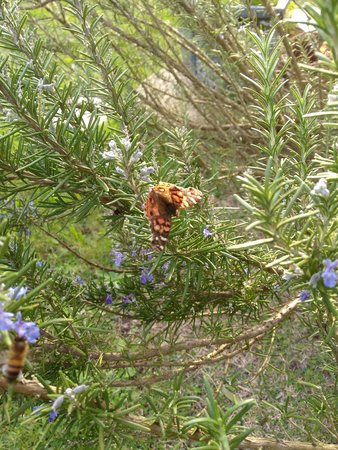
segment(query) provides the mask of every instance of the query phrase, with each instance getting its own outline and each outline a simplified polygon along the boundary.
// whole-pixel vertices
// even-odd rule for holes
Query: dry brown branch
[[[218,346],[226,344],[235,344],[240,342],[247,341],[258,336],[265,334],[274,328],[294,311],[299,303],[299,299],[294,299],[283,306],[277,314],[273,317],[264,321],[260,324],[256,326],[244,331],[236,336],[225,337],[221,338],[211,339],[210,338],[190,340],[173,344],[164,344],[157,348],[146,350],[139,352],[109,353],[103,354],[95,352],[90,352],[90,357],[93,359],[98,359],[100,358],[105,361],[130,361],[143,360],[167,355],[172,353],[211,346]]]
[[[252,339],[263,337],[291,314],[296,308],[300,299],[294,299],[282,307],[275,316],[267,320],[256,326],[246,330],[236,336],[213,339],[202,339],[188,340],[183,342],[179,342],[175,344],[164,344],[157,348],[150,349],[139,352],[132,352],[128,351],[120,353],[89,352],[87,356],[91,361],[99,361],[115,363],[112,367],[127,367],[136,366],[143,367],[147,366],[146,360],[157,358],[161,358],[164,356],[184,351],[188,351],[199,348],[214,346],[224,346],[224,350],[229,347],[244,342],[248,342]],[[78,357],[84,357],[83,353],[69,346],[63,345],[57,349],[61,353],[71,354]],[[42,332],[49,340],[56,341],[57,339],[49,333]],[[50,344],[46,344],[44,348],[48,349]],[[140,364],[134,364],[139,360]],[[222,351],[221,348],[217,351]]]
[[[216,356],[230,346],[230,344],[222,347],[200,359],[190,362],[188,367],[172,370],[156,375],[139,379],[116,381],[109,384],[112,387],[130,387],[134,386],[137,387],[146,386],[171,379],[180,374],[183,369],[184,373],[191,372],[197,370],[200,366],[214,364],[221,361],[227,360],[231,360],[235,356],[247,350],[256,342],[260,339],[264,337],[263,335],[251,340],[243,346],[233,351],[221,356]]]
[[[13,391],[17,393],[42,399],[47,401],[51,398],[49,396],[50,394],[44,386],[35,380],[28,380],[24,379],[13,384]],[[0,376],[0,391],[5,392],[7,389],[8,385],[7,381],[4,377]],[[51,392],[56,392],[56,388],[51,386],[49,387]]]
[[[248,92],[239,87],[238,79],[234,79],[232,74],[214,62],[212,58],[192,41],[166,22],[159,19],[148,4],[143,3],[144,8],[147,12],[149,20],[144,19],[144,14],[131,16],[130,11],[119,2],[112,0],[109,2],[120,15],[129,21],[134,28],[133,32],[128,32],[108,19],[109,15],[109,9],[103,2],[99,3],[102,9],[107,12],[102,19],[103,24],[118,37],[135,45],[147,54],[151,60],[156,61],[158,74],[158,66],[162,67],[174,80],[170,89],[166,88],[167,82],[163,87],[163,91],[155,95],[158,88],[155,74],[145,80],[143,75],[139,73],[128,51],[122,46],[112,43],[115,51],[121,55],[133,76],[141,85],[144,91],[140,93],[141,98],[167,122],[175,124],[183,122],[194,128],[201,129],[206,126],[209,130],[214,129],[215,133],[214,137],[220,144],[244,135],[251,131],[249,127],[241,127],[241,120],[234,120],[230,111],[237,111],[241,118],[248,117],[247,105],[251,103]],[[232,100],[226,90],[214,87],[203,82],[184,61],[182,55],[175,50],[177,45],[194,55],[217,77],[221,80],[236,93],[236,99]],[[176,101],[171,111],[172,102],[163,102],[163,96],[170,97],[174,88],[182,92],[184,97],[182,101]],[[160,47],[157,42],[146,30],[150,29],[161,33],[166,45]],[[223,130],[224,123],[228,123],[237,132],[230,135]],[[229,47],[230,52],[227,58],[231,58],[239,50],[234,43],[236,48]],[[209,26],[208,31],[209,37],[215,40],[214,32]],[[224,38],[216,40],[224,46]],[[200,117],[197,122],[193,117],[195,116]],[[229,64],[233,65],[234,61],[229,60]],[[177,112],[177,107],[182,110]],[[150,84],[150,78],[154,81]],[[237,67],[240,62],[236,61]]]
[[[239,449],[244,450],[248,449],[249,450],[253,449],[262,450],[337,450],[337,444],[327,444],[318,442],[314,444],[305,442],[295,441],[277,441],[273,439],[265,438],[259,438],[251,437],[246,439],[243,443],[239,445]]]
[[[116,387],[145,386],[173,378],[176,375],[183,370],[186,372],[197,370],[199,366],[214,364],[218,362],[231,359],[236,355],[249,349],[258,341],[263,338],[283,320],[294,311],[300,301],[297,299],[291,301],[282,307],[281,309],[274,317],[267,320],[261,324],[245,331],[234,337],[211,340],[207,339],[192,340],[171,345],[166,344],[157,349],[152,349],[137,353],[108,353],[91,352],[87,355],[90,361],[101,361],[101,368],[126,368],[130,367],[141,368],[151,368],[160,370],[161,368],[170,367],[175,369],[164,372],[144,378],[137,378],[129,380],[113,381],[109,386]],[[218,348],[204,356],[194,360],[188,360],[181,362],[167,362],[160,360],[163,356],[182,351],[205,347],[213,346],[218,344]],[[80,357],[85,356],[75,349],[65,346],[61,346],[57,351]],[[230,350],[233,346],[237,346],[241,341],[244,345],[224,354],[225,350]],[[45,337],[52,338],[51,334]]]
[[[149,2],[143,1],[144,8],[148,11],[148,13],[152,20],[152,22],[146,24],[148,25],[152,25],[155,31],[160,32],[165,38],[169,49],[172,45],[173,41],[178,43],[180,47],[190,52],[196,56],[220,78],[227,84],[232,86],[236,92],[241,103],[240,107],[237,102],[233,102],[220,92],[215,91],[215,95],[221,95],[226,101],[230,102],[233,107],[241,111],[245,110],[247,115],[249,115],[247,108],[247,103],[252,101],[252,95],[247,91],[239,89],[237,82],[234,82],[232,75],[229,71],[228,73],[221,69],[220,65],[215,63],[209,55],[200,49],[191,39],[186,37],[179,31],[172,26],[166,21],[161,20],[153,13],[153,9],[149,7]],[[209,27],[208,30],[214,39],[215,35],[214,30]],[[177,60],[182,63],[182,55],[176,55]],[[237,40],[235,38],[231,44],[237,44]],[[232,52],[234,52],[234,48],[231,48]],[[225,39],[221,39],[222,43]],[[206,86],[202,83],[203,87]],[[184,64],[185,70],[187,70],[185,66]]]

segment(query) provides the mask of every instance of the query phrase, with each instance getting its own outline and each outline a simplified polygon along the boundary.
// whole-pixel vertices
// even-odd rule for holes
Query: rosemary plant
[[[223,386],[224,367],[261,349],[264,360],[255,377],[270,363],[276,335],[281,334],[297,310],[302,328],[319,338],[328,367],[337,359],[337,232],[338,228],[337,151],[333,135],[324,131],[317,113],[316,85],[302,86],[292,80],[279,43],[275,44],[275,29],[265,35],[245,34],[242,41],[252,48],[244,64],[230,47],[223,55],[231,63],[231,80],[218,70],[219,60],[210,58],[203,62],[221,78],[218,88],[201,86],[210,104],[237,125],[238,115],[245,114],[255,141],[256,165],[239,175],[240,195],[226,199],[227,185],[218,180],[217,191],[205,149],[187,123],[167,129],[141,103],[135,88],[135,69],[120,58],[129,49],[135,29],[149,45],[155,39],[164,42],[177,32],[170,20],[161,33],[138,15],[130,17],[125,2],[64,1],[39,3],[8,1],[1,2],[0,33],[0,222],[0,344],[4,349],[11,346],[17,334],[30,342],[24,382],[9,383],[0,376],[0,388],[3,393],[1,421],[3,445],[14,448],[167,448],[235,449],[250,445],[249,434],[261,424],[250,415],[260,404]],[[199,204],[174,218],[167,247],[159,252],[151,246],[151,230],[143,209],[150,188],[161,181],[201,190],[205,196]],[[329,388],[311,397],[316,422],[306,427],[306,437],[334,443],[338,433],[334,425],[332,381]],[[151,3],[137,0],[134,11],[145,11],[153,24],[158,22]],[[221,385],[211,371],[202,383],[200,372],[222,367]],[[62,262],[66,251],[74,257],[71,270]],[[193,39],[184,39],[189,51],[200,52]],[[200,10],[197,17],[211,37],[210,23],[204,21]],[[192,32],[194,26],[186,19],[183,25]],[[174,46],[168,55],[171,59],[178,49]],[[191,3],[178,2],[186,11]],[[224,134],[221,118],[216,127]],[[239,100],[233,114],[228,108]],[[218,3],[218,14],[227,14]],[[318,413],[320,400],[326,407]]]

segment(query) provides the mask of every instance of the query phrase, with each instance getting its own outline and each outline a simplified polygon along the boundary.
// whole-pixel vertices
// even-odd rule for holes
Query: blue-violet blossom
[[[120,267],[122,262],[125,257],[121,251],[115,249],[113,251],[115,258],[114,262],[116,267]]]
[[[203,233],[204,237],[208,237],[213,235],[213,231],[212,233],[208,228],[208,226],[207,226],[203,229]]]
[[[327,187],[327,183],[326,179],[322,178],[316,183],[316,184],[312,190],[311,192],[313,195],[317,195],[325,197],[328,197],[330,193],[328,188]]]
[[[37,339],[38,339],[40,335],[40,331],[37,325],[33,322],[26,322],[22,320],[22,316],[20,311],[17,314],[17,321],[15,322],[13,327],[19,337],[23,337],[27,339],[28,343],[35,343]]]
[[[130,159],[130,161],[132,164],[136,162],[140,159],[141,159],[143,155],[142,151],[138,148],[132,155]]]
[[[3,305],[4,304],[0,303],[0,331],[7,331],[13,329],[14,325],[11,319],[14,315],[13,313],[5,312],[3,309]]]
[[[149,175],[150,175],[155,171],[154,167],[150,166],[146,166],[144,163],[141,165],[140,172],[140,179],[143,181],[150,182],[150,178]]]
[[[127,137],[123,138],[120,139],[120,140],[122,144],[125,148],[128,151],[130,148],[132,144],[131,143],[130,139]]]
[[[162,270],[165,271],[167,271],[169,267],[170,263],[171,262],[167,261],[162,265]]]
[[[151,269],[148,267],[149,268],[143,267],[145,268],[142,268],[140,279],[141,284],[147,284],[147,282],[153,282],[154,278],[153,274],[151,273],[150,272]]]
[[[117,146],[116,142],[114,140],[110,140],[108,144],[110,150],[102,152],[102,158],[109,161],[110,160],[120,159],[122,158],[122,154],[120,149]]]
[[[8,290],[10,298],[13,299],[17,300],[24,296],[27,292],[28,291],[28,287],[22,286],[20,288],[18,287],[10,287]]]
[[[306,301],[307,300],[311,297],[311,295],[310,291],[306,290],[304,290],[300,292],[299,297],[302,302]]]
[[[109,293],[106,295],[105,304],[108,305],[112,304],[113,300],[112,295],[113,294]]]
[[[79,394],[85,391],[88,387],[88,386],[84,384],[80,384],[82,385],[79,385],[73,388],[72,390],[75,395]]]
[[[131,294],[126,295],[123,300],[122,302],[123,304],[124,305],[135,302],[136,300],[135,296],[132,292]]]
[[[56,411],[52,410],[49,416],[48,421],[49,423],[53,421],[58,415],[58,413]]]
[[[85,282],[80,275],[76,275],[75,277],[75,281],[81,285],[84,285],[85,283]]]
[[[333,288],[336,286],[337,282],[338,276],[335,270],[338,266],[338,258],[335,262],[330,259],[326,259],[322,261],[325,268],[321,275],[322,276],[324,285],[329,288]]]
[[[39,405],[37,405],[32,407],[32,411],[33,411],[35,415],[39,415],[41,413],[40,409],[45,405],[41,404]]]
[[[321,277],[321,273],[319,272],[315,273],[311,276],[311,277],[309,281],[309,283],[312,288],[316,288],[317,287],[317,283],[318,283]]]

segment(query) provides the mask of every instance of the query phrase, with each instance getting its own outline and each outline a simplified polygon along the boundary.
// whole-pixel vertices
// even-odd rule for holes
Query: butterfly
[[[160,250],[162,250],[168,241],[169,232],[171,227],[172,216],[176,216],[179,214],[179,210],[188,208],[193,206],[201,200],[203,195],[200,191],[192,187],[184,188],[168,183],[161,182],[152,188],[145,204],[145,213],[150,222],[153,236],[152,244]]]

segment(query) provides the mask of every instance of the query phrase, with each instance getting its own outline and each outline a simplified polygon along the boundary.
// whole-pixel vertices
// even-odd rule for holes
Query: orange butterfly
[[[145,204],[145,213],[150,222],[153,236],[152,242],[154,246],[162,250],[167,242],[169,233],[171,226],[171,218],[178,215],[179,210],[188,208],[193,206],[200,201],[203,195],[200,191],[192,187],[186,188],[180,187],[173,184],[160,182],[160,183],[152,188]]]

